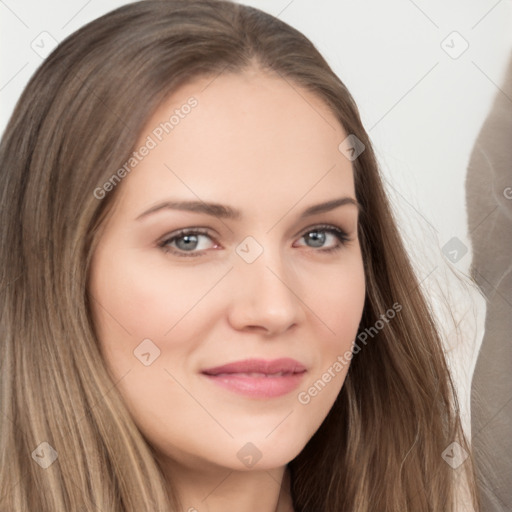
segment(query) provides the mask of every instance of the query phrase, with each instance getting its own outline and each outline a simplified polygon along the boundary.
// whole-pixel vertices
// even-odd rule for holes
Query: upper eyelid
[[[208,236],[214,240],[215,236],[213,236],[208,228],[193,227],[191,228],[184,228],[173,231],[165,235],[159,239],[159,242],[163,242],[162,243],[181,236],[185,236],[191,234],[197,234],[201,235]]]
[[[346,234],[347,230],[340,226],[332,223],[316,223],[308,226],[307,226],[299,231],[295,236],[306,233],[310,231],[312,231],[316,229],[320,230],[324,230],[328,231],[330,229],[340,231]]]
[[[181,236],[184,236],[188,234],[198,234],[208,236],[215,239],[215,235],[212,235],[210,228],[191,227],[189,228],[183,228],[169,233],[163,236],[160,240],[164,241]],[[334,224],[324,223],[315,223],[317,224],[312,224],[303,228],[293,236],[301,236],[307,233],[316,229],[321,230],[327,230],[331,229],[340,231],[348,235],[347,230],[340,226]]]

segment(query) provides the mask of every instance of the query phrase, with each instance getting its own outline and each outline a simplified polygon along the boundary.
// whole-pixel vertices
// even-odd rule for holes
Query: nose
[[[267,336],[280,334],[300,324],[305,318],[304,303],[300,296],[301,292],[300,285],[297,278],[279,255],[272,256],[269,251],[264,251],[256,261],[250,263],[240,260],[236,262],[232,277],[234,284],[230,303],[228,319],[231,326],[237,330],[246,331],[260,331]]]

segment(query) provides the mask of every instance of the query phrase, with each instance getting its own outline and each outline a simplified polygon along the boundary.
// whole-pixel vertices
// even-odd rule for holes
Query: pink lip
[[[249,359],[207,369],[200,372],[217,384],[234,392],[257,398],[268,398],[281,396],[290,392],[298,386],[306,371],[306,367],[294,359],[285,358],[269,361],[258,359]]]

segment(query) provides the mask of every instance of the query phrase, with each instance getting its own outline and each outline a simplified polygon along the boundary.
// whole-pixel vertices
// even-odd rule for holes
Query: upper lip
[[[202,370],[202,373],[209,375],[248,373],[276,374],[281,373],[285,374],[302,373],[306,371],[306,367],[294,359],[288,358],[274,359],[276,360],[248,359],[234,362]]]

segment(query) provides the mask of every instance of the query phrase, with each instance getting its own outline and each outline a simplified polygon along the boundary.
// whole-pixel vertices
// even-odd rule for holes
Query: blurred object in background
[[[473,377],[471,394],[472,442],[475,452],[482,503],[482,512],[503,512],[512,510],[512,61],[511,57],[503,84],[496,84],[496,96],[490,112],[476,140],[468,167],[466,189],[469,231],[473,247],[472,275],[487,300],[487,310],[484,336]]]

